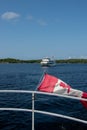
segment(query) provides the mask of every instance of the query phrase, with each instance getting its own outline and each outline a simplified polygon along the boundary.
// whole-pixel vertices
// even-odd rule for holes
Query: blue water
[[[37,87],[40,81],[44,71],[61,79],[67,83],[74,88],[77,89],[87,92],[87,64],[58,64],[57,66],[53,67],[44,68],[39,65],[41,64],[0,64],[0,91],[1,89],[16,90],[35,90]],[[80,101],[63,98],[49,96],[41,95],[36,95],[35,104],[35,109],[43,110],[45,111],[56,112],[62,114],[63,114],[81,119],[87,120],[87,109],[85,109],[82,105]],[[71,130],[75,129],[79,130],[83,130],[87,129],[87,125],[85,125],[82,123],[80,123],[64,119],[51,116],[36,114],[35,115],[35,130]],[[0,130],[31,130],[31,113],[26,112],[12,111],[0,111]],[[0,107],[10,107],[31,109],[31,94],[27,94],[9,93],[0,93]]]

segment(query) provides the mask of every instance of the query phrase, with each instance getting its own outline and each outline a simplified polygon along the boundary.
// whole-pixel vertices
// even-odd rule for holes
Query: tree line
[[[0,59],[0,63],[39,63],[41,61],[37,60],[23,60],[12,58],[3,58],[5,59]]]
[[[12,58],[3,58],[5,59],[0,59],[0,63],[40,63],[41,61],[41,59],[33,60],[23,60]],[[61,60],[56,60],[56,63],[87,63],[87,59],[61,59],[63,60],[59,59]]]

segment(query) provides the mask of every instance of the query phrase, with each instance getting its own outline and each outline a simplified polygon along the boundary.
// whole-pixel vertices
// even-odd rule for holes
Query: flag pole
[[[35,93],[32,93],[32,130],[34,130],[34,105],[35,97]],[[46,72],[45,70],[42,75],[36,88],[35,91],[37,91],[37,89],[43,77]]]
[[[43,78],[46,73],[46,70],[44,70],[42,75],[36,88],[35,91],[37,91],[38,87],[41,82]]]
[[[32,93],[32,130],[34,130],[34,93]]]

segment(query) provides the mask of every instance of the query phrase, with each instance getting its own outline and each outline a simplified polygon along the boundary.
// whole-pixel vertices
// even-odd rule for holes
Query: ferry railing
[[[87,121],[85,120],[81,120],[83,119],[75,118],[70,116],[62,115],[64,114],[59,114],[51,112],[36,110],[34,109],[35,101],[35,94],[39,94],[46,95],[55,96],[67,98],[79,100],[87,101],[87,99],[83,98],[74,97],[70,96],[57,94],[53,93],[48,93],[36,91],[21,90],[0,90],[0,93],[21,93],[32,94],[32,109],[26,109],[22,108],[24,109],[20,108],[7,108],[9,107],[5,108],[0,108],[0,112],[1,110],[6,111],[21,111],[32,112],[32,130],[34,130],[34,113],[38,113],[52,116],[63,118],[75,121],[80,122],[86,124],[87,124]]]

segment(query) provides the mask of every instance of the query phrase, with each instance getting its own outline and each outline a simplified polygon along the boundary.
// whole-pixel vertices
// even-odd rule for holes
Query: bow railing
[[[79,122],[86,124],[87,124],[87,121],[85,120],[80,119],[69,116],[68,116],[61,114],[50,112],[38,110],[35,110],[35,94],[47,95],[54,96],[63,97],[72,99],[81,100],[87,101],[87,99],[82,98],[74,97],[63,95],[51,93],[48,93],[36,91],[21,90],[0,90],[0,93],[19,93],[32,94],[32,100],[31,98],[32,102],[32,108],[30,109],[26,109],[22,108],[24,109],[20,108],[7,108],[9,107],[4,108],[0,108],[0,112],[1,110],[6,111],[22,111],[31,112],[32,114],[32,130],[34,130],[34,126],[35,122],[34,124],[35,118],[34,112],[35,113],[45,114],[48,115],[58,117],[67,119]]]

